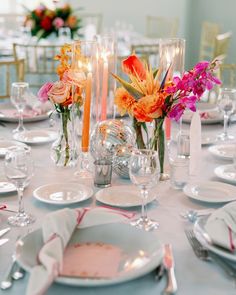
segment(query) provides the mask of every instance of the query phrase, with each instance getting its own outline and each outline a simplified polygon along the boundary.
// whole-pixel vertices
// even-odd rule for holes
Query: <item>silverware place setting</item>
[[[236,269],[228,262],[227,261],[211,251],[205,248],[199,241],[196,237],[192,229],[185,229],[185,233],[190,245],[191,246],[196,257],[204,261],[208,261],[208,262],[212,261],[219,265],[225,272],[228,276],[232,278],[236,281]]]

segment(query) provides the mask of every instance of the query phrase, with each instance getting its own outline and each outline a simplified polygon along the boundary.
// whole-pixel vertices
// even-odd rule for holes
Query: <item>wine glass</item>
[[[32,215],[25,213],[24,209],[23,198],[23,192],[25,187],[28,183],[33,174],[33,164],[30,153],[30,149],[26,149],[21,147],[14,146],[14,147],[9,148],[7,152],[6,151],[4,166],[5,170],[5,174],[8,180],[13,183],[16,187],[18,195],[18,210],[17,214],[8,218],[8,223],[15,226],[26,226],[32,223],[36,220]]]
[[[236,93],[236,89],[226,88],[221,88],[219,91],[219,93],[217,101],[219,109],[223,112],[224,116],[224,126],[223,133],[219,134],[217,137],[218,140],[225,141],[234,139],[234,136],[228,134],[228,121],[230,116],[233,112],[235,108]]]
[[[18,112],[19,116],[19,122],[17,128],[13,130],[13,133],[19,133],[25,131],[25,127],[23,125],[23,111],[26,106],[27,102],[27,96],[29,89],[29,84],[25,82],[14,82],[13,84],[12,82],[11,94],[11,98],[10,96],[11,101],[16,108]]]
[[[157,221],[149,219],[147,215],[146,202],[148,199],[148,190],[156,184],[159,177],[160,170],[159,165],[159,159],[158,154],[156,151],[145,149],[147,150],[136,150],[132,152],[130,160],[129,172],[131,181],[140,188],[141,192],[142,206],[141,217],[135,220],[130,223],[138,228],[140,228],[149,231],[157,229],[159,225]]]

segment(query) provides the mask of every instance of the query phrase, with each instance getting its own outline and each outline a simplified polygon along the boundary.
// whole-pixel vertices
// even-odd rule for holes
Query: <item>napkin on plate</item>
[[[200,116],[198,111],[196,111],[193,115],[191,120],[190,131],[190,158],[189,169],[190,175],[196,175],[198,174],[200,169],[201,147],[201,121]]]
[[[38,254],[38,258],[39,264],[35,266],[31,272],[27,291],[27,295],[39,295],[44,294],[57,276],[62,272],[63,252],[72,235],[72,234],[76,227],[83,228],[100,224],[124,222],[124,221],[133,217],[135,213],[128,212],[121,210],[102,207],[98,207],[92,209],[88,208],[74,209],[62,209],[49,214],[45,217],[42,228],[44,244],[39,253]]]
[[[221,208],[215,211],[208,219],[205,226],[205,229],[214,244],[218,245],[229,250],[233,252],[234,251],[236,250],[236,202],[232,202]]]

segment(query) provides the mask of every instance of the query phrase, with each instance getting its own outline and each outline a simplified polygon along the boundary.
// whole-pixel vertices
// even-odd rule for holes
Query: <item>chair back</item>
[[[220,29],[219,25],[215,23],[205,22],[203,22],[202,26],[201,35],[200,46],[199,59],[202,60],[210,60],[213,58],[214,54],[215,47],[216,37],[219,33]]]
[[[24,81],[24,59],[21,59],[17,60],[9,60],[3,61],[5,60],[0,60],[0,86],[1,84],[0,91],[0,99],[7,98],[11,97],[10,96],[11,88],[11,84],[14,82],[20,82]]]
[[[136,54],[140,59],[147,63],[151,65],[153,69],[158,67],[159,65],[159,45],[158,43],[154,43],[152,44],[136,44],[131,46],[131,52]]]
[[[236,64],[221,64],[219,68],[219,77],[222,82],[223,87],[230,88],[236,88]]]
[[[220,56],[222,58],[220,59],[225,59],[227,57],[229,46],[231,40],[232,34],[231,32],[225,32],[227,33],[217,35],[215,39],[215,43],[214,54],[213,58]]]
[[[32,45],[26,44],[19,44],[13,43],[13,51],[15,59],[17,60],[22,57],[25,58],[25,67],[26,81],[30,83],[30,87],[36,88],[40,88],[45,82],[57,80],[56,70],[58,63],[54,58],[60,51],[61,45],[40,45],[36,44]]]
[[[179,22],[178,18],[167,18],[156,16],[152,16],[148,15],[146,18],[146,36],[152,38],[172,38],[176,37],[178,32],[179,26]]]

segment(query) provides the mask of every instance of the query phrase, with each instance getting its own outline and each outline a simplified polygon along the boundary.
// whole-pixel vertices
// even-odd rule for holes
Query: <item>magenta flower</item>
[[[179,103],[177,104],[175,104],[171,109],[168,114],[168,117],[177,121],[179,121],[179,120],[182,116],[184,112],[185,108],[183,104]]]
[[[52,88],[53,84],[53,83],[48,82],[46,83],[39,89],[38,93],[38,97],[41,102],[46,102],[48,99],[48,93],[51,88]]]

